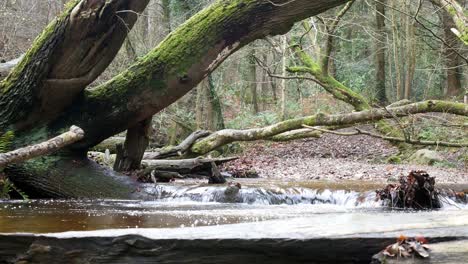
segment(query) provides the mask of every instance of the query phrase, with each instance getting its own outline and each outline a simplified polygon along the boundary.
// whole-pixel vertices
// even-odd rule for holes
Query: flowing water
[[[418,212],[403,210],[389,210],[376,201],[374,189],[379,185],[354,182],[336,184],[324,182],[284,182],[243,180],[242,187],[237,193],[235,189],[226,190],[226,185],[217,186],[191,182],[172,184],[148,184],[143,191],[152,194],[154,201],[88,200],[6,201],[0,203],[0,233],[37,233],[60,237],[101,236],[116,236],[130,234],[137,234],[151,238],[165,239],[178,238],[226,239],[231,238],[298,238],[365,236],[385,235],[394,236],[403,233],[407,235],[418,234],[437,236],[468,236],[468,205],[454,201],[447,197],[442,197],[443,208],[439,210]]]

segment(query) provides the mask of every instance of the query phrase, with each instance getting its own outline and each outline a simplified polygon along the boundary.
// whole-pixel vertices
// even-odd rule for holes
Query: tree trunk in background
[[[170,0],[162,0],[163,19],[165,26],[164,28],[166,29],[165,35],[167,35],[171,32],[172,28],[171,23],[171,15],[170,4]]]
[[[406,71],[405,78],[404,95],[404,99],[410,99],[412,90],[412,86],[415,72],[416,64],[416,49],[415,32],[415,28],[413,19],[405,15],[406,27]],[[406,0],[406,10],[411,10],[411,6],[412,0]]]
[[[195,117],[195,121],[197,130],[199,130],[206,129],[204,123],[204,109],[206,104],[204,101],[205,98],[204,93],[204,89],[205,85],[203,80],[195,89],[196,91],[196,98]]]
[[[396,18],[397,20],[397,15],[399,15],[396,10],[399,10],[398,1],[391,1],[392,11],[392,32],[393,40],[392,38],[393,49],[393,53],[395,73],[395,80],[396,78],[395,85],[396,97],[396,101],[403,99],[403,89],[401,81],[402,81],[401,76],[401,65],[399,59],[399,53],[400,49],[399,44],[399,39],[397,23]]]
[[[212,104],[210,98],[210,82],[208,76],[197,86],[196,101],[196,124],[198,130],[213,130],[213,109]]]
[[[375,1],[376,9],[376,30],[378,35],[375,40],[376,58],[376,88],[375,88],[377,100],[381,105],[385,105],[388,101],[386,95],[386,68],[385,70],[386,62],[386,41],[385,14],[385,8],[386,0],[380,1]]]
[[[257,114],[259,111],[257,89],[257,67],[255,59],[254,60],[255,54],[255,47],[252,47],[248,57],[249,66],[248,69],[248,80],[250,89],[252,108],[254,114]]]
[[[279,79],[279,89],[281,93],[281,101],[280,116],[281,120],[286,120],[287,116],[286,107],[286,81],[285,79],[281,79],[280,81]],[[282,53],[281,64],[281,74],[282,76],[286,76],[287,59],[287,49],[288,51],[287,42],[287,38],[286,36],[282,36],[280,37],[281,41],[281,47]]]
[[[226,128],[225,127],[222,111],[221,103],[217,94],[216,89],[213,78],[210,73],[200,84],[197,88],[196,103],[196,124],[198,130],[209,130],[214,131]]]
[[[260,91],[259,110],[262,111],[267,111],[268,109],[269,96],[268,93],[269,80],[267,72],[262,69],[261,67],[257,67],[257,73],[258,79],[257,86],[257,90]],[[268,64],[268,58],[267,53],[263,52],[261,59],[267,66]]]
[[[223,114],[221,102],[218,95],[216,91],[216,87],[214,82],[212,74],[208,75],[209,96],[212,112],[213,110],[212,120],[213,118],[212,124],[213,122],[213,130],[218,130],[225,129],[225,126]]]
[[[462,91],[461,76],[461,66],[462,64],[458,55],[453,49],[459,49],[460,43],[459,38],[450,30],[456,27],[454,22],[450,15],[446,12],[441,12],[442,21],[444,32],[444,39],[447,44],[443,46],[445,58],[446,74],[446,79],[445,96],[447,97],[460,95]]]

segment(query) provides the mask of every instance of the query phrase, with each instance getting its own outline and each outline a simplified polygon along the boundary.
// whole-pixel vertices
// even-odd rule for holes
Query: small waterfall
[[[382,203],[376,200],[376,193],[372,191],[361,192],[341,190],[330,190],[328,189],[320,190],[297,187],[284,188],[275,186],[263,187],[243,187],[233,192],[227,190],[227,188],[234,188],[223,185],[216,186],[214,185],[177,185],[161,184],[159,185],[147,185],[146,192],[153,194],[158,201],[163,202],[181,202],[224,203],[238,203],[256,205],[286,205],[309,204],[330,204],[347,207],[381,207]],[[458,202],[454,199],[442,194],[441,199],[444,208],[468,208],[466,204]]]
[[[227,186],[196,186],[154,185],[149,187],[146,191],[153,194],[157,200],[171,202],[177,201],[184,202],[190,201],[201,202],[234,203],[240,203],[258,205],[277,205],[316,204],[331,204],[349,207],[377,207],[381,204],[375,201],[375,192],[366,192],[362,193],[353,191],[337,190],[338,191],[324,190],[316,190],[298,187],[292,188],[270,187],[271,188],[257,187],[242,187],[238,192],[233,194],[226,191]]]

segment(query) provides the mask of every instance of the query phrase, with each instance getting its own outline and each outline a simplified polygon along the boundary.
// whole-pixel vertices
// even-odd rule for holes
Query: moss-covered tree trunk
[[[112,60],[124,41],[127,33],[137,18],[136,12],[141,12],[147,6],[148,0],[75,0],[69,4],[64,14],[47,27],[21,62],[5,80],[0,83],[0,135],[11,131],[14,135],[9,148],[15,148],[44,140],[65,131],[72,125],[77,125],[85,131],[85,137],[62,152],[53,156],[39,158],[18,166],[9,167],[5,171],[16,184],[41,196],[58,197],[101,197],[128,198],[134,196],[135,188],[124,178],[116,178],[98,169],[86,159],[86,151],[103,140],[139,123],[168,106],[193,88],[231,54],[252,41],[266,36],[285,33],[292,27],[293,23],[346,2],[346,0],[276,0],[241,0],[217,1],[179,27],[152,51],[128,69],[107,82],[91,90],[85,90],[86,86],[96,79]]]

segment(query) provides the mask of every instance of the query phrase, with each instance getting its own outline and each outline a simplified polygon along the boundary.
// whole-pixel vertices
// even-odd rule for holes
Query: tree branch
[[[35,145],[29,146],[5,153],[0,153],[0,168],[4,168],[6,166],[10,164],[23,162],[30,159],[37,157],[46,155],[51,154],[63,148],[84,138],[84,132],[80,127],[72,126],[69,131],[62,134],[58,136],[46,141]]]
[[[385,136],[374,133],[356,128],[355,127],[356,132],[341,132],[333,131],[316,127],[307,126],[306,124],[302,126],[306,128],[315,131],[319,131],[324,133],[328,133],[343,136],[366,135],[376,138],[378,138],[393,142],[407,143],[409,144],[429,146],[434,146],[457,147],[467,147],[468,143],[460,143],[440,141],[432,141],[416,140],[410,139]]]

